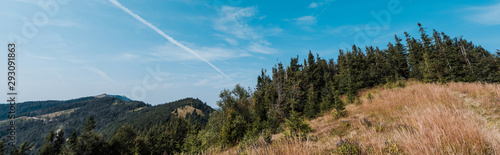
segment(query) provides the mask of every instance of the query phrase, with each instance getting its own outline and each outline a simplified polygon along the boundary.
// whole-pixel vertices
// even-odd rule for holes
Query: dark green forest
[[[14,154],[23,154],[30,151],[45,154],[152,154],[199,153],[211,148],[223,149],[254,141],[263,137],[267,143],[272,143],[271,134],[282,133],[289,137],[302,137],[312,130],[303,119],[311,119],[333,109],[337,118],[347,115],[345,111],[346,104],[359,102],[358,91],[376,86],[405,87],[404,81],[412,79],[428,83],[473,82],[496,83],[500,82],[500,53],[498,49],[495,54],[461,37],[452,38],[444,33],[434,30],[430,32],[419,24],[419,37],[414,37],[407,33],[402,38],[394,36],[395,40],[382,49],[378,47],[358,47],[354,45],[351,50],[341,50],[337,60],[323,58],[310,52],[306,59],[301,60],[298,56],[290,59],[290,64],[277,63],[270,71],[264,70],[257,77],[257,83],[254,89],[246,88],[237,84],[234,89],[225,89],[219,94],[218,109],[214,111],[201,105],[191,105],[202,110],[205,117],[201,117],[194,112],[184,118],[171,115],[173,108],[163,107],[140,111],[134,115],[125,116],[122,120],[114,121],[109,129],[102,129],[98,121],[103,117],[79,116],[78,119],[87,119],[85,123],[81,120],[75,131],[61,130],[65,132],[45,131],[44,142],[38,150],[29,150],[31,144],[23,144],[10,151]],[[164,105],[182,106],[178,101]],[[343,95],[347,96],[345,102],[340,99]],[[5,149],[5,140],[0,146]],[[64,141],[57,137],[69,138]]]
[[[55,134],[59,134],[66,139],[70,137],[73,132],[78,135],[84,133],[84,125],[88,118],[92,116],[95,120],[93,132],[99,133],[100,138],[107,140],[111,139],[121,126],[125,124],[135,131],[141,131],[146,130],[158,124],[165,124],[175,117],[174,110],[180,107],[191,106],[202,111],[203,115],[191,112],[188,117],[191,122],[197,122],[201,127],[207,123],[209,114],[215,110],[198,99],[190,98],[183,99],[169,103],[153,106],[137,101],[131,101],[130,99],[113,95],[106,95],[103,97],[86,97],[64,101],[33,101],[16,104],[18,109],[24,108],[17,114],[16,125],[16,138],[19,144],[23,144],[22,142],[26,141],[25,148],[31,148],[31,153],[38,153],[36,150],[40,149],[46,140],[47,133],[52,132]],[[0,123],[0,127],[6,132],[1,132],[3,138],[7,135],[8,120],[5,120]],[[54,117],[46,117],[46,115],[69,111]],[[1,106],[10,106],[2,104]]]

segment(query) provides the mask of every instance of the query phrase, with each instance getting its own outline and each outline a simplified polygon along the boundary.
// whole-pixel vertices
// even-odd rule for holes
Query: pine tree
[[[125,125],[118,129],[118,130],[112,138],[110,142],[111,148],[115,151],[117,151],[113,153],[124,155],[129,155],[133,153],[133,150],[132,150],[134,145],[137,134],[135,132],[130,126]]]
[[[313,118],[318,114],[319,110],[318,104],[319,102],[318,97],[318,93],[317,93],[313,84],[310,84],[310,86],[308,90],[307,98],[307,102],[306,106],[304,110],[304,115],[308,118]]]
[[[30,143],[26,141],[24,142],[19,146],[15,146],[10,152],[11,155],[24,155],[28,154],[33,147],[34,146]]]
[[[103,154],[108,153],[108,145],[104,140],[101,135],[98,134],[94,132],[95,124],[96,123],[93,116],[90,116],[86,123],[85,122],[84,128],[81,134],[78,138],[77,140],[76,151],[74,151],[78,154],[86,154],[90,155],[97,154]]]
[[[45,136],[45,144],[43,144],[42,148],[38,150],[40,155],[52,155],[57,153],[54,150],[54,139],[55,137],[54,130],[52,129],[47,136],[46,138]]]
[[[304,121],[302,117],[300,117],[298,113],[294,111],[290,111],[290,116],[285,120],[285,124],[288,129],[288,132],[284,134],[292,137],[296,137],[305,138],[306,134],[312,131],[312,128]]]
[[[7,147],[6,149],[7,144],[7,140],[4,138],[3,137],[0,141],[0,155],[4,155],[6,153]]]
[[[77,141],[78,135],[77,137],[77,132],[78,131],[74,130],[69,138],[68,137],[67,144],[63,150],[64,154],[76,154],[77,148]]]
[[[64,145],[65,142],[64,131],[65,130],[61,129],[58,132],[56,137],[55,138],[54,143],[54,147],[53,147],[55,155],[56,154],[58,154],[62,152]]]
[[[93,116],[90,116],[84,126],[83,132],[92,132],[95,127],[95,123],[96,123]]]

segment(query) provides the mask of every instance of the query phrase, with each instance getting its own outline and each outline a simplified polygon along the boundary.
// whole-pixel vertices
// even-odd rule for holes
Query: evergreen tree
[[[60,154],[62,152],[64,145],[65,142],[64,131],[65,130],[61,129],[58,132],[56,137],[55,137],[53,150],[54,152],[54,154]]]
[[[130,126],[125,125],[120,128],[112,138],[110,142],[110,145],[113,150],[113,154],[129,155],[133,154],[134,151],[132,146],[134,146],[137,134],[136,133]]]
[[[52,129],[47,136],[46,138],[45,136],[45,144],[43,144],[42,148],[38,150],[40,155],[51,155],[56,154],[55,150],[54,149],[54,139],[55,137],[54,130]]]
[[[77,141],[78,135],[77,137],[77,132],[78,131],[74,130],[71,135],[68,139],[67,141],[67,145],[65,146],[63,150],[63,154],[76,154],[77,148]]]
[[[15,146],[10,152],[11,155],[24,155],[28,154],[33,147],[34,146],[30,143],[26,141],[24,142],[19,146]]]
[[[319,103],[318,99],[318,95],[313,84],[310,84],[310,86],[308,90],[307,99],[307,104],[304,110],[304,115],[308,118],[313,118],[318,114],[319,110],[318,103]]]
[[[306,134],[312,131],[312,128],[304,121],[302,117],[300,117],[298,113],[294,111],[291,111],[290,116],[286,119],[285,124],[287,126],[288,130],[289,131],[285,134],[288,136],[303,138],[305,138]]]
[[[7,148],[7,140],[4,138],[3,137],[0,141],[0,155],[4,155],[6,153],[7,149],[6,146]]]
[[[108,144],[104,140],[101,135],[98,134],[94,132],[95,124],[96,123],[93,117],[91,115],[85,124],[83,130],[81,134],[78,138],[77,140],[75,153],[78,154],[92,155],[95,154],[107,154],[109,150],[108,149]]]

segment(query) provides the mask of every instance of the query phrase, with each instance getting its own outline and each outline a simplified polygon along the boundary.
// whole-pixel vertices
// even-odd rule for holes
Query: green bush
[[[387,141],[385,141],[385,146],[384,151],[389,154],[403,154],[402,151],[396,143],[397,142],[395,142],[391,140]]]
[[[333,153],[343,155],[353,155],[362,154],[362,145],[361,145],[356,141],[352,139],[343,139],[345,140],[341,140],[336,144],[337,148]]]
[[[406,85],[407,84],[403,81],[398,81],[397,86],[397,87],[402,88],[404,88]]]
[[[387,126],[384,124],[377,124],[375,127],[376,132],[382,132],[386,130]]]
[[[373,99],[373,95],[369,92],[366,97],[367,100],[371,101]]]
[[[332,135],[341,137],[345,136],[347,132],[351,126],[351,123],[348,121],[342,121],[339,125],[338,127],[331,129],[331,131],[330,131]]]
[[[339,110],[333,110],[332,113],[332,115],[334,119],[338,119],[348,116],[348,112],[347,110],[343,110],[337,111]]]

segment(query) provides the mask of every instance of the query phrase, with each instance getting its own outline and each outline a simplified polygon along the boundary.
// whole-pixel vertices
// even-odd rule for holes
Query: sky
[[[340,49],[348,49],[354,44],[361,47],[368,46],[377,46],[385,49],[388,42],[394,42],[394,34],[403,37],[405,31],[416,37],[419,36],[417,23],[421,23],[430,32],[435,29],[453,37],[461,36],[491,52],[500,49],[500,0],[473,1],[465,0],[419,0],[379,0],[375,1],[361,0],[268,1],[260,0],[4,0],[0,6],[0,42],[5,46],[14,41],[17,45],[17,78],[18,101],[63,100],[96,95],[104,93],[118,95],[122,95],[154,105],[165,103],[188,97],[198,98],[215,108],[221,91],[225,89],[232,89],[237,83],[252,90],[262,69],[270,70],[276,64],[280,62],[288,64],[291,57],[305,58],[310,50],[326,59],[336,59]],[[0,71],[7,73],[7,47],[0,59],[0,64],[6,64]],[[5,86],[8,78],[4,76]]]

